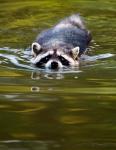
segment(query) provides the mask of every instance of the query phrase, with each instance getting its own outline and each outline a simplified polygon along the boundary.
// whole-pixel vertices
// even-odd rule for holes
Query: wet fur
[[[84,52],[88,46],[91,40],[91,35],[89,31],[85,28],[85,25],[82,18],[77,14],[64,19],[65,20],[60,21],[57,25],[49,29],[44,31],[38,35],[35,41],[36,42],[40,44],[42,48],[41,54],[40,54],[41,56],[48,52],[48,51],[53,50],[54,52],[58,50],[60,52],[64,54],[67,54],[67,58],[69,56],[70,58],[71,54],[71,49],[75,48],[75,47],[79,46],[80,50],[79,52],[79,56],[84,53]],[[35,62],[36,64],[37,62],[37,57]],[[55,57],[54,58],[55,60]]]

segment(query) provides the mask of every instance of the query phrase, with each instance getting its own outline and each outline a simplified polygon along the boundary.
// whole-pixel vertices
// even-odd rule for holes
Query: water
[[[116,58],[115,54],[116,44],[116,21],[115,17],[116,11],[116,2],[113,0],[105,0],[101,1],[97,0],[92,1],[90,0],[67,0],[67,2],[59,0],[45,0],[41,1],[33,0],[24,1],[20,0],[14,1],[0,0],[0,150],[53,150],[101,150],[112,150],[116,149],[116,116],[115,118],[116,110]],[[90,51],[88,56],[83,56],[81,60],[81,64],[79,68],[63,70],[56,72],[48,70],[42,70],[34,68],[29,62],[30,58],[27,48],[28,48],[38,33],[44,29],[52,26],[62,18],[78,11],[85,19],[88,27],[91,31],[93,36],[93,41],[90,47]]]

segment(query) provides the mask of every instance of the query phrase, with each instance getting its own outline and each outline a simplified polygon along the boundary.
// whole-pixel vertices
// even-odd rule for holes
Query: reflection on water
[[[115,27],[116,21],[115,17],[116,11],[115,7],[116,3],[112,0],[103,1],[79,0],[69,0],[66,2],[59,0],[52,1],[48,0],[39,1],[35,0],[24,0],[26,1],[18,0],[16,1],[0,0],[0,71],[0,150],[53,150],[51,149],[62,150],[112,150],[116,149],[116,70],[116,57],[115,53],[116,45],[116,35],[115,37],[116,29]],[[30,52],[27,48],[39,32],[46,28],[49,28],[62,18],[78,11],[85,18],[87,25],[92,32],[93,38],[92,44],[90,45],[88,54],[81,57],[80,62],[81,62],[79,68],[72,68],[55,71],[34,68],[30,63]]]
[[[2,143],[2,144],[0,148],[4,150],[5,149],[20,149],[25,150],[30,149],[34,150],[38,149],[41,150],[48,150],[48,148],[53,149],[54,148],[58,149],[56,148],[60,148],[60,145],[54,142],[50,141],[42,142],[44,141],[27,141],[13,140],[9,141],[11,140],[7,141],[0,142]],[[14,145],[13,147],[11,146]]]

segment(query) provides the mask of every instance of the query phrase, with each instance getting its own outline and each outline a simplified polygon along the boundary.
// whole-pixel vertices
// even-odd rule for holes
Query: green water
[[[22,69],[21,67],[15,66],[6,59],[0,58],[0,136],[0,150],[116,150],[116,57],[114,56],[109,58],[96,61],[79,67],[80,72],[63,73],[53,74],[45,73],[40,71],[34,72],[28,69]],[[71,14],[79,12],[85,19],[88,27],[92,33],[94,41],[89,55],[105,54],[108,53],[115,54],[116,46],[116,0],[66,0],[68,1],[59,0],[0,0],[0,46],[3,50],[3,47],[9,47],[9,49],[21,49],[22,51],[29,46],[39,32],[46,28],[48,28],[52,26],[62,18]],[[0,50],[0,53],[6,54],[9,52]]]

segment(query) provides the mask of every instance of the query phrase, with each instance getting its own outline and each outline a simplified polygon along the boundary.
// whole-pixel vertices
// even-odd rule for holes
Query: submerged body
[[[33,56],[32,63],[34,64],[38,67],[45,67],[53,69],[57,69],[63,67],[78,66],[79,62],[78,58],[84,53],[89,44],[91,40],[91,36],[89,31],[87,30],[86,29],[84,24],[83,21],[79,15],[73,15],[63,20],[51,29],[44,31],[38,35],[35,41],[32,45],[32,53],[34,57]]]

